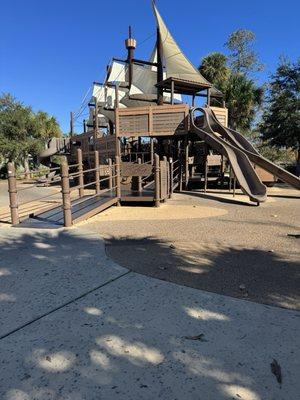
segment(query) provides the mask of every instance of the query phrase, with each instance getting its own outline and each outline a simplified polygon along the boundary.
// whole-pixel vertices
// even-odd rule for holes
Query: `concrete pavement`
[[[4,400],[45,400],[176,399],[201,399],[294,400],[300,391],[299,374],[299,341],[300,313],[232,298],[163,281],[131,272],[115,264],[107,257],[100,237],[79,229],[53,231],[21,229],[2,229],[0,238],[1,326],[0,355],[0,398]],[[277,360],[282,370],[282,386],[278,383],[270,368],[273,359]]]

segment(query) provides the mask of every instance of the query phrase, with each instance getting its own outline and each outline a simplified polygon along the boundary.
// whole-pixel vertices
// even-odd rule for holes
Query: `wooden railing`
[[[8,183],[9,201],[11,220],[12,225],[17,225],[24,219],[28,217],[35,217],[61,205],[63,212],[64,226],[68,227],[72,225],[72,201],[76,199],[76,206],[86,201],[85,190],[94,187],[95,195],[88,194],[89,200],[102,195],[108,192],[114,192],[114,197],[118,205],[121,199],[120,160],[116,156],[114,164],[110,158],[108,165],[100,165],[98,151],[94,151],[94,168],[84,169],[82,161],[82,152],[80,148],[77,151],[77,163],[70,165],[65,161],[58,167],[47,171],[50,172],[54,169],[57,173],[53,178],[44,180],[44,185],[48,186],[60,184],[60,190],[48,194],[44,196],[35,198],[25,202],[20,202],[18,196],[22,191],[37,187],[42,184],[38,181],[23,188],[18,187],[18,180],[23,174],[16,174],[14,163],[8,163]],[[43,201],[61,193],[54,205],[45,207]],[[92,181],[88,181],[87,177],[91,178],[92,175],[94,177]],[[78,191],[78,195],[72,196],[73,193]],[[30,171],[31,175],[38,171]],[[76,181],[75,187],[72,183]],[[29,207],[24,210],[24,206]],[[108,183],[103,185],[104,181]],[[77,170],[72,172],[75,168]]]
[[[68,165],[65,160],[61,165],[48,171],[52,173],[55,169],[56,175],[43,181],[45,186],[57,185],[60,189],[52,193],[23,202],[19,202],[18,194],[25,190],[41,186],[39,181],[33,183],[24,188],[18,186],[18,176],[13,163],[8,163],[8,181],[10,212],[12,225],[16,225],[26,217],[35,217],[60,206],[63,214],[64,226],[70,227],[77,218],[72,215],[72,208],[77,207],[82,204],[82,209],[86,201],[103,196],[104,206],[107,197],[107,201],[110,205],[115,204],[120,205],[122,197],[121,182],[121,176],[132,177],[132,193],[143,194],[147,195],[157,208],[162,201],[172,197],[174,190],[181,190],[182,184],[182,170],[180,161],[164,158],[160,159],[158,155],[154,154],[154,163],[149,162],[143,163],[139,157],[137,163],[121,162],[119,157],[115,157],[115,160],[109,159],[107,164],[100,164],[98,151],[94,152],[94,163],[93,168],[84,169],[81,149],[77,149],[77,164]],[[48,199],[56,195],[55,203],[50,206]],[[110,196],[104,195],[110,191]],[[47,206],[43,203],[47,199]],[[29,171],[33,174],[38,171]],[[89,210],[90,214],[94,211]]]

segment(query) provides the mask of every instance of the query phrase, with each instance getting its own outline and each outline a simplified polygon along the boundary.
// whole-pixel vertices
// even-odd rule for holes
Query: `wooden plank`
[[[189,119],[188,117],[189,109],[187,105],[165,105],[163,106],[154,106],[120,109],[116,110],[117,116],[117,125],[116,132],[119,137],[156,136],[169,136],[186,134],[188,131],[188,123]]]
[[[119,201],[118,200],[117,198],[111,198],[113,199],[103,201],[103,203],[102,203],[97,206],[94,205],[89,211],[85,212],[81,215],[76,217],[73,217],[73,223],[77,223],[81,221],[83,221],[97,214],[115,204]]]
[[[153,169],[152,165],[148,164],[140,164],[128,162],[122,162],[121,165],[121,175],[126,177],[131,176],[144,177],[152,174]]]
[[[221,124],[226,127],[228,127],[228,109],[226,108],[217,107],[213,107],[211,106],[212,111],[215,113],[216,117]]]
[[[162,201],[168,197],[168,175],[167,177],[168,172],[167,163],[164,161],[160,161],[160,195]]]

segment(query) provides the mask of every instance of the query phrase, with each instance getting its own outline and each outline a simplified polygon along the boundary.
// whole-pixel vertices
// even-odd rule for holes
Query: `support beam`
[[[173,185],[174,187],[174,171],[173,160],[170,156],[169,160],[169,164],[170,178],[169,196],[170,200],[172,198],[174,190]]]
[[[119,156],[116,156],[115,160],[115,164],[116,182],[116,195],[118,199],[117,205],[120,206],[121,204],[121,160]]]
[[[211,90],[209,87],[207,90],[207,105],[210,106],[211,98]]]
[[[160,205],[160,160],[158,155],[156,153],[154,156],[154,168],[155,186],[154,199],[155,207],[159,207]]]
[[[171,104],[174,105],[174,82],[172,79],[171,84]]]
[[[69,168],[67,163],[63,163],[61,166],[61,183],[62,191],[63,207],[64,227],[68,227],[72,226],[72,219],[71,204],[70,193],[69,172]]]
[[[154,139],[152,136],[150,139],[150,153],[151,161],[151,165],[153,165],[154,161]]]
[[[11,215],[11,219],[12,225],[16,225],[19,224],[18,204],[17,185],[15,170],[15,167],[13,162],[9,162],[7,166],[8,178],[8,182],[9,202]]]
[[[159,83],[163,81],[163,50],[160,33],[159,29],[157,29],[157,83]],[[162,87],[158,87],[157,94],[158,95],[157,100],[157,104],[159,105],[163,105],[163,89]]]
[[[108,161],[109,171],[109,176],[108,183],[109,189],[112,189],[113,185],[113,175],[112,160],[110,157]]]
[[[94,124],[94,145],[95,147],[96,140],[98,136],[98,132],[99,128],[98,123],[99,125],[98,112],[98,102],[96,98],[95,106],[94,117],[95,117]]]
[[[186,135],[184,139],[185,155],[185,189],[186,191],[188,187],[189,175],[189,143]]]
[[[94,157],[95,163],[94,161],[95,173],[95,184],[96,194],[99,194],[100,192],[100,166],[99,157],[99,153],[98,151],[94,151]]]
[[[83,197],[84,195],[84,183],[83,164],[82,151],[79,147],[77,150],[77,159],[78,169],[78,173],[79,197]]]
[[[129,38],[125,40],[125,45],[128,52],[127,58],[127,62],[129,66],[128,72],[129,74],[129,89],[130,89],[132,84],[133,78],[133,65],[134,53],[136,46],[136,40],[132,38],[132,33],[131,26],[129,26]]]
[[[205,168],[204,173],[204,192],[205,194],[207,190],[208,178],[208,146],[205,144],[204,150],[205,154],[204,153],[205,158],[205,162],[204,167]]]
[[[117,83],[115,86],[115,108],[119,108],[119,87]]]
[[[73,112],[70,112],[70,136],[72,137],[74,134],[74,116]]]

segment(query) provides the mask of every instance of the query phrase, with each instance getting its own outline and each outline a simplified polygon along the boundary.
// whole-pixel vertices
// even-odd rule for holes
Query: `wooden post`
[[[225,171],[224,164],[224,157],[222,154],[221,159],[221,188],[223,188],[224,184],[224,169]]]
[[[10,206],[11,218],[12,225],[16,225],[19,224],[18,203],[17,186],[15,170],[15,167],[13,162],[9,162],[7,166],[8,176],[8,182],[9,202]]]
[[[173,195],[174,189],[173,190],[174,180],[174,174],[173,159],[171,158],[169,158],[169,162],[170,176],[170,189],[169,198],[171,199]]]
[[[205,168],[204,173],[205,177],[204,175],[204,192],[205,194],[207,190],[208,178],[208,148],[206,144],[204,148],[205,154],[205,163],[204,168]]]
[[[207,90],[207,102],[208,108],[210,106],[211,98],[211,91],[209,87]]]
[[[117,137],[116,138],[116,156],[119,156],[120,157],[122,152],[121,145],[121,139]]]
[[[84,179],[83,168],[82,155],[82,151],[79,147],[77,150],[77,157],[78,171],[78,175],[79,193],[79,197],[83,197],[84,195]]]
[[[69,172],[69,168],[67,163],[63,163],[62,165],[61,163],[61,182],[62,192],[63,208],[64,226],[69,228],[72,224],[72,219],[71,204],[70,193]]]
[[[182,153],[180,151],[179,158],[179,192],[182,192],[183,186],[183,169],[182,165],[183,161]]]
[[[131,26],[129,26],[129,38],[125,41],[125,45],[128,52],[127,59],[128,67],[129,84],[129,88],[131,88],[133,77],[133,65],[134,53],[136,46],[136,40],[132,38],[132,33]]]
[[[94,151],[94,157],[95,161],[94,165],[95,169],[95,182],[96,194],[99,194],[100,192],[100,173],[99,153],[98,151]]]
[[[95,105],[95,111],[94,118],[95,116],[94,127],[94,145],[95,147],[97,137],[98,137],[99,124],[97,123],[99,122],[98,117],[98,102],[96,98]]]
[[[72,137],[74,133],[74,116],[73,112],[70,112],[70,136]]]
[[[113,185],[113,177],[112,179],[113,173],[112,164],[112,160],[110,157],[108,161],[109,171],[109,178],[108,183],[109,189],[112,189]]]
[[[160,35],[160,31],[161,30],[157,29],[157,83],[159,83],[163,81],[163,50],[162,43]],[[157,100],[157,104],[162,106],[164,102],[163,97],[163,89],[162,87],[158,87],[157,94],[158,95]]]
[[[170,183],[169,168],[168,168],[169,166],[168,161],[166,156],[163,156],[163,160],[165,164],[165,167],[167,172],[166,177],[167,175],[166,189],[167,187],[167,197],[169,197],[169,191]],[[165,199],[164,200],[165,202]]]
[[[236,191],[236,177],[234,174],[233,181],[233,197],[235,197]]]
[[[151,165],[153,165],[154,161],[154,139],[152,136],[150,139],[150,153],[151,161]]]
[[[188,187],[189,175],[189,143],[187,137],[187,135],[184,140],[185,150],[185,187],[186,191]]]
[[[174,105],[174,82],[175,81],[171,80],[171,105]]]
[[[138,176],[137,186],[139,194],[140,193],[142,192],[142,177],[140,176]],[[142,163],[142,162],[141,158],[138,158],[138,164],[141,165]]]
[[[154,156],[154,168],[155,186],[154,199],[155,207],[159,207],[160,205],[160,160],[158,155],[156,153]]]
[[[121,202],[121,164],[120,166],[121,160],[119,156],[116,156],[115,160],[116,166],[115,170],[116,174],[116,195],[118,199],[118,201],[117,205],[119,206],[121,205],[120,200]]]
[[[117,83],[115,86],[115,108],[119,108],[119,87]]]

